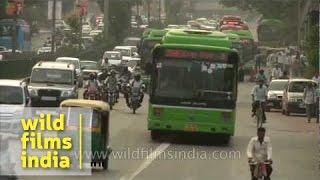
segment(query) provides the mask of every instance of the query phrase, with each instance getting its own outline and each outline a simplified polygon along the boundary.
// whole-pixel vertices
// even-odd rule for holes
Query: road
[[[123,99],[115,106],[115,110],[111,114],[111,145],[114,152],[126,152],[130,151],[132,154],[131,158],[124,157],[120,158],[114,155],[111,158],[108,171],[94,170],[93,177],[88,176],[84,177],[45,177],[46,180],[66,179],[125,180],[144,180],[157,179],[192,180],[201,179],[250,180],[246,154],[246,147],[249,140],[256,132],[255,124],[250,116],[250,102],[249,93],[253,85],[248,83],[239,84],[239,92],[237,114],[236,132],[228,146],[207,144],[194,142],[194,140],[202,140],[198,138],[194,139],[189,136],[178,137],[172,136],[168,136],[164,142],[152,142],[147,127],[147,103],[145,102],[136,115],[133,115],[126,106]],[[278,112],[267,113],[268,122],[265,126],[267,129],[267,134],[272,140],[273,149],[274,171],[272,175],[272,179],[279,180],[319,180],[319,156],[317,132],[317,126],[314,122],[309,124],[306,123],[306,118],[298,115],[287,117]],[[194,152],[207,155],[208,156],[191,156],[187,159],[178,155],[173,159],[169,159],[169,156],[164,156],[173,153],[183,153]],[[135,156],[132,152],[139,149],[143,149],[151,152],[139,156]],[[28,180],[39,180],[44,177],[22,177],[19,179]],[[233,152],[239,152],[238,156],[226,158],[226,154],[231,156]],[[215,159],[209,156],[216,152]]]

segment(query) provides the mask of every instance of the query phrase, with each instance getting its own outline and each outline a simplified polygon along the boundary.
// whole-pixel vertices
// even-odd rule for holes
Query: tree
[[[298,32],[298,24],[297,20],[299,19],[298,16],[298,4],[299,0],[244,0],[220,0],[220,3],[228,7],[238,7],[239,9],[246,10],[254,10],[262,14],[263,16],[262,18],[268,19],[270,18],[274,19],[278,19],[284,22],[285,24],[285,29],[284,29],[286,36],[283,38],[289,43],[293,43],[297,42]],[[301,3],[305,3],[304,1],[300,1]]]

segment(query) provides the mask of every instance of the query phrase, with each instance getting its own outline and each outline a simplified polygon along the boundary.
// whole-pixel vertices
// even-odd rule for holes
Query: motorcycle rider
[[[271,142],[269,137],[265,136],[266,129],[263,127],[261,127],[257,129],[257,135],[256,137],[252,137],[248,145],[247,149],[247,153],[249,164],[253,161],[258,163],[261,162],[270,162],[270,164],[266,164],[266,175],[265,180],[270,180],[270,176],[272,172],[272,165],[271,167],[272,161],[272,147]],[[255,176],[255,171],[256,165],[250,165],[250,168],[252,180],[258,180]]]
[[[98,81],[95,73],[90,73],[89,78],[89,79],[86,84],[85,87],[86,90],[85,90],[84,94],[95,93],[99,94],[100,90],[100,88],[99,90],[100,85],[99,81]]]
[[[267,97],[267,88],[264,84],[264,80],[262,79],[260,79],[259,82],[259,84],[255,86],[252,90],[252,94],[251,92],[253,102],[252,105],[252,117],[256,115],[256,111],[257,107],[261,101],[261,103],[263,112],[263,120],[264,124],[266,121],[265,108],[265,104]]]
[[[140,103],[144,102],[143,101],[144,95],[143,91],[144,85],[142,80],[141,79],[141,75],[138,73],[134,75],[134,79],[133,80],[130,84],[131,94],[137,92],[141,93],[140,94]],[[125,95],[126,102],[129,107],[129,95],[127,92]]]
[[[258,74],[256,76],[256,81],[259,82],[261,80],[263,80],[263,84],[267,85],[267,79],[263,69],[260,69]]]
[[[117,82],[116,73],[113,69],[112,71],[111,69],[110,74],[106,80],[105,80],[104,84],[108,92],[112,92],[117,93]]]

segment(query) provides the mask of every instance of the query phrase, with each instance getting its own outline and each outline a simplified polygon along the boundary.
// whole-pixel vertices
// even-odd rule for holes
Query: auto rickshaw
[[[69,99],[61,102],[60,107],[83,108],[88,108],[92,109],[92,119],[91,124],[87,123],[83,129],[83,137],[85,137],[85,134],[91,133],[91,145],[92,143],[91,150],[93,155],[97,153],[102,154],[106,154],[106,156],[96,156],[91,159],[91,166],[94,167],[98,165],[104,169],[108,169],[108,164],[109,156],[111,152],[111,148],[109,146],[109,115],[110,109],[108,104],[102,101],[91,100],[77,99]],[[79,130],[76,128],[72,128],[71,126],[67,126],[67,130]]]

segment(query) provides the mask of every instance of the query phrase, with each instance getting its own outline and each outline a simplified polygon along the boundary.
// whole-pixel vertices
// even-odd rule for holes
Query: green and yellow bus
[[[150,72],[149,72],[152,59],[152,50],[156,44],[162,43],[161,42],[161,41],[164,35],[166,34],[167,30],[161,29],[151,29],[148,33],[147,37],[144,37],[141,44],[140,51],[141,58],[144,70],[145,70],[147,74],[150,74]]]
[[[239,59],[241,59],[238,61],[241,63],[239,64],[244,63],[243,60],[243,47],[242,42],[239,35],[232,33],[228,32],[224,33],[229,37],[229,39],[232,43],[231,47],[237,50],[238,50],[239,55]]]
[[[247,62],[253,59],[255,55],[257,47],[255,43],[254,38],[250,30],[225,30],[224,33],[230,33],[237,34],[239,37],[242,44],[243,53],[242,56],[242,60],[245,62]]]
[[[196,30],[171,30],[163,37],[162,44],[155,47],[153,53],[151,83],[148,118],[148,128],[151,132],[151,136],[154,140],[160,137],[162,133],[169,132],[191,132],[213,134],[218,135],[228,142],[230,137],[234,135],[236,111],[237,89],[237,74],[239,59],[237,50],[231,48],[232,43],[229,39],[227,35],[221,32],[215,32]]]
[[[284,43],[284,38],[283,40],[284,34],[284,29],[285,25],[284,24],[281,20],[275,19],[264,19],[259,22],[257,29],[259,44],[261,46],[280,47],[282,47]]]

